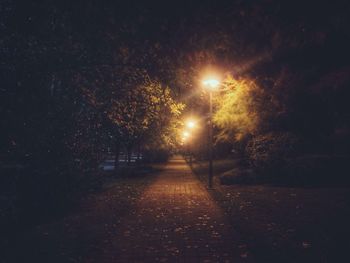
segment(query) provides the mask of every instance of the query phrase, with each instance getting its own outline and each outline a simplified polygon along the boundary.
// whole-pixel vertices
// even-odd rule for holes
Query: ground
[[[222,208],[240,236],[244,237],[250,253],[254,255],[257,262],[350,262],[350,256],[348,252],[350,248],[349,236],[350,232],[350,190],[349,186],[327,187],[298,187],[278,186],[269,184],[251,185],[233,185],[227,186],[219,185],[219,181],[216,176],[215,185],[215,191],[211,191],[211,195]],[[192,168],[204,184],[207,179],[207,162],[194,162]],[[214,174],[218,175],[224,171],[233,168],[230,160],[216,160],[214,164]]]
[[[348,262],[346,252],[350,248],[348,238],[350,233],[348,224],[350,217],[349,188],[320,189],[277,187],[265,185],[249,186],[220,186],[216,184],[214,190],[207,190],[204,183],[195,176],[182,157],[176,156],[160,168],[160,172],[129,178],[118,178],[106,181],[102,191],[89,195],[82,200],[79,209],[67,216],[20,232],[9,242],[6,255],[0,262],[232,262]]]

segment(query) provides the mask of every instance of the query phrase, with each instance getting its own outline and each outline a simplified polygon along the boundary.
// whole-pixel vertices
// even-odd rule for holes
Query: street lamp
[[[209,78],[210,79],[206,79],[202,82],[204,86],[209,92],[209,143],[209,161],[208,182],[208,188],[212,188],[213,184],[213,134],[212,113],[213,109],[212,100],[212,92],[216,90],[217,90],[218,87],[220,83],[217,79]]]
[[[210,78],[212,79],[207,79],[203,81],[204,86],[209,89],[214,90],[216,90],[220,83],[218,80],[214,79]]]
[[[195,121],[191,120],[188,120],[186,124],[186,125],[189,129],[193,129],[196,125]]]
[[[184,131],[183,134],[183,138],[187,139],[190,135],[190,133],[186,131]]]

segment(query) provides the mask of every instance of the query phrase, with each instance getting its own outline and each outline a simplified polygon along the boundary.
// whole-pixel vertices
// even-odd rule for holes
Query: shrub
[[[291,133],[275,132],[270,133],[256,136],[252,138],[246,147],[246,153],[248,157],[253,168],[259,172],[265,175],[274,176],[283,170],[285,166],[287,160],[293,157],[297,154],[299,146],[299,140],[297,136]]]
[[[348,164],[350,159],[349,156],[337,156],[322,154],[310,154],[306,155],[302,155],[287,161],[285,169],[285,173],[287,178],[288,183],[296,184],[309,185],[320,185],[325,184],[330,185],[335,184],[348,184],[350,181],[349,175],[350,171]]]

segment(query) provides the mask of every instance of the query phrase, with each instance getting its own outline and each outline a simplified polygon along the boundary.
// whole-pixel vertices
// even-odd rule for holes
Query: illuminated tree
[[[112,123],[116,125],[120,137],[120,141],[124,144],[128,154],[129,161],[132,148],[137,145],[139,149],[142,147],[150,146],[155,141],[159,141],[159,146],[162,145],[169,148],[174,145],[171,129],[172,122],[180,115],[183,105],[175,102],[171,95],[171,91],[168,87],[164,87],[157,81],[153,81],[148,78],[141,84],[126,92],[122,98],[115,100],[111,108],[108,116]]]
[[[223,93],[217,96],[215,101],[217,110],[214,115],[213,122],[220,130],[217,139],[219,140],[231,142],[238,141],[248,135],[253,135],[257,133],[261,122],[260,110],[261,104],[265,97],[264,91],[256,85],[254,81],[247,79],[235,79],[231,76],[229,76],[224,80],[225,90]]]

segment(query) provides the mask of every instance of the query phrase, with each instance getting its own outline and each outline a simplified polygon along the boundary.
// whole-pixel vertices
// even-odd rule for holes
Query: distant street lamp
[[[184,131],[183,134],[183,138],[186,139],[190,136],[190,133],[186,131]]]
[[[186,124],[187,127],[191,129],[195,127],[196,124],[195,121],[191,120],[188,120]]]
[[[204,86],[209,92],[209,143],[209,161],[208,182],[208,188],[212,188],[213,186],[213,133],[212,114],[213,110],[212,99],[212,92],[216,90],[217,90],[218,87],[220,83],[218,80],[214,79],[210,78],[212,79],[207,79],[202,82]]]

